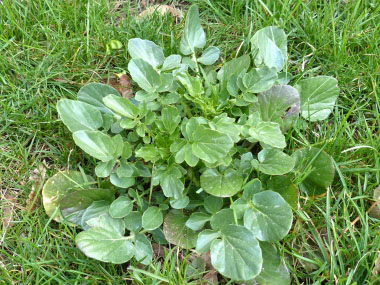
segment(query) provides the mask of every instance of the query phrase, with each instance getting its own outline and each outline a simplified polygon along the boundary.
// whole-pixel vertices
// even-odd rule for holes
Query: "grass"
[[[50,221],[40,205],[35,211],[26,211],[26,203],[33,185],[39,197],[41,185],[29,178],[32,172],[44,163],[48,165],[47,176],[53,175],[58,169],[82,167],[92,174],[93,166],[74,145],[68,131],[58,119],[55,104],[62,97],[73,98],[80,87],[87,82],[104,80],[126,69],[128,60],[125,44],[129,38],[138,37],[152,40],[164,47],[166,54],[176,51],[184,22],[176,24],[170,15],[155,17],[136,23],[136,4],[132,1],[65,1],[37,0],[33,1],[3,0],[0,4],[0,177],[1,200],[0,216],[4,219],[4,209],[12,209],[13,226],[0,231],[1,242],[0,249],[0,281],[6,284],[58,284],[97,283],[118,284],[132,281],[137,284],[155,284],[159,283],[180,284],[187,283],[185,262],[178,260],[176,248],[168,252],[164,261],[154,262],[151,266],[141,269],[135,264],[129,264],[135,270],[128,270],[127,266],[105,264],[86,258],[73,244],[75,229]],[[279,245],[292,276],[292,284],[374,284],[380,281],[372,272],[380,247],[379,220],[369,217],[366,212],[373,202],[373,191],[380,183],[380,145],[379,124],[380,120],[379,67],[380,5],[375,1],[319,1],[285,0],[273,1],[193,0],[186,3],[197,3],[201,9],[201,17],[210,43],[220,47],[223,60],[248,52],[249,39],[257,29],[270,25],[278,25],[288,33],[290,61],[288,68],[294,76],[294,82],[304,77],[322,74],[337,77],[342,92],[330,121],[313,125],[304,131],[293,131],[289,146],[290,151],[308,145],[322,146],[333,156],[337,170],[334,183],[325,196],[313,200],[302,197],[291,234]],[[125,47],[106,56],[105,44],[112,39],[120,40]],[[17,202],[13,204],[5,199],[7,193],[17,194]],[[181,9],[187,9],[187,5],[180,4]]]

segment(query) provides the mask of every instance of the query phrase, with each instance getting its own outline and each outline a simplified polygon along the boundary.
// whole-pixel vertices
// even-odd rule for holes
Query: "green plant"
[[[219,48],[209,46],[198,58],[198,50],[203,49],[206,43],[205,34],[200,24],[197,6],[192,6],[189,11],[179,49],[184,56],[176,55],[164,56],[162,49],[149,40],[129,39],[128,48],[131,58],[128,67],[129,73],[140,89],[132,99],[122,98],[113,87],[91,82],[79,91],[77,100],[61,99],[57,106],[61,119],[73,134],[74,141],[85,152],[98,160],[95,169],[98,180],[79,172],[60,172],[48,180],[43,189],[44,205],[47,213],[58,221],[66,221],[83,229],[76,237],[76,245],[88,256],[105,262],[122,263],[129,261],[132,257],[144,264],[149,264],[152,259],[152,249],[149,237],[160,243],[171,243],[186,249],[195,248],[200,253],[210,251],[212,264],[221,274],[234,280],[256,280],[259,284],[269,282],[289,283],[289,274],[274,244],[286,236],[292,225],[292,210],[298,207],[298,185],[302,192],[310,196],[322,194],[333,180],[334,170],[331,158],[323,150],[314,148],[301,149],[288,156],[284,151],[286,144],[286,132],[299,124],[327,119],[332,110],[339,92],[336,80],[330,77],[321,76],[298,81],[295,87],[289,86],[290,76],[284,69],[287,61],[287,37],[283,30],[276,27],[268,27],[258,31],[251,39],[251,53],[228,61],[220,68],[212,67],[219,57]]]

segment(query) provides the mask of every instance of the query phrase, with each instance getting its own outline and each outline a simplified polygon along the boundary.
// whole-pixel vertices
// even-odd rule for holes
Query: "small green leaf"
[[[135,183],[135,178],[131,177],[121,177],[116,173],[112,173],[110,176],[110,182],[114,185],[121,188],[128,188],[134,185]]]
[[[202,229],[204,227],[205,223],[209,221],[211,217],[209,214],[198,212],[194,212],[196,213],[191,214],[190,218],[186,221],[186,226],[191,229],[195,231]]]
[[[132,59],[141,59],[145,61],[155,68],[156,68],[161,65],[164,61],[164,54],[162,48],[157,45],[153,42],[148,40],[143,40],[139,38],[133,38],[128,41],[128,51]]]
[[[272,176],[268,179],[267,184],[267,189],[272,190],[275,192],[279,193],[285,200],[293,209],[297,209],[298,207],[298,199],[299,195],[297,187],[295,186],[287,176]]]
[[[142,59],[131,59],[128,65],[128,69],[133,80],[144,90],[149,93],[155,93],[158,88],[160,87],[161,83],[160,75],[158,73],[151,65]]]
[[[122,218],[126,216],[132,211],[133,207],[133,201],[132,201],[126,196],[120,196],[115,200],[113,201],[111,205],[109,210],[109,214],[114,218]]]
[[[171,210],[166,216],[164,221],[163,230],[166,239],[169,243],[177,245],[185,249],[193,248],[196,244],[197,238],[197,233],[189,228],[185,225],[188,218],[179,210]]]
[[[260,30],[255,33],[251,40],[251,45],[253,53],[255,57],[254,61],[256,66],[263,64],[271,68],[276,68],[277,71],[280,71],[283,67],[287,59],[287,36],[283,30],[275,26],[269,26]]]
[[[116,161],[114,158],[113,160],[112,160],[105,162],[98,162],[96,167],[95,170],[96,176],[104,178],[104,177],[108,177],[111,173],[112,170],[115,165]]]
[[[253,205],[248,209],[246,211],[244,215],[244,226],[252,231],[257,238],[262,241],[266,241],[275,242],[281,240],[289,231],[291,227],[293,218],[292,211],[288,203],[278,193],[268,190],[255,194],[252,199]]]
[[[223,275],[234,280],[250,280],[259,274],[262,268],[262,253],[258,242],[251,231],[242,226],[234,225],[228,225],[220,230],[221,239],[215,239],[211,245],[211,262],[214,268]]]
[[[58,207],[60,200],[68,194],[80,189],[89,188],[91,184],[95,183],[94,179],[89,176],[83,176],[80,172],[74,171],[66,171],[62,172],[59,172],[47,180],[42,190],[43,203],[46,213],[50,218],[55,213]],[[60,214],[54,217],[54,221],[60,222],[61,220]]]
[[[183,192],[184,188],[184,185],[181,179],[183,175],[182,174],[179,168],[175,166],[171,166],[167,168],[166,168],[161,175],[160,180],[160,184],[166,197],[172,197],[176,199],[181,199],[182,197]]]
[[[105,213],[101,215],[90,219],[86,221],[87,225],[92,228],[94,227],[101,228],[102,228],[108,231],[117,233],[121,235],[121,236],[124,235],[125,230],[125,226],[123,220],[121,219],[116,219],[111,217],[108,213]]]
[[[237,222],[235,222],[233,210],[229,208],[225,208],[214,214],[210,220],[211,228],[215,230],[219,230],[226,226],[231,224],[235,224]]]
[[[215,47],[210,47],[203,51],[202,55],[197,61],[205,65],[211,65],[215,63],[218,59],[220,54],[220,52],[219,48]]]
[[[260,246],[262,251],[263,263],[262,270],[260,274],[254,280],[260,285],[286,285],[290,284],[290,275],[288,270],[284,262],[279,255],[277,250],[275,246],[269,243],[265,242],[260,242]]]
[[[103,100],[104,104],[109,108],[119,114],[126,117],[131,119],[135,119],[139,114],[139,110],[137,106],[130,101],[129,99],[118,96],[113,95],[109,95],[103,98]]]
[[[78,93],[77,98],[78,100],[89,104],[96,107],[99,110],[103,113],[113,114],[112,113],[108,108],[106,108],[103,102],[103,97],[107,96],[111,94],[118,96],[120,96],[120,93],[114,88],[108,85],[103,84],[93,82],[95,83],[91,83],[87,84],[80,89]]]
[[[103,119],[100,111],[95,107],[89,104],[80,101],[76,101],[67,99],[62,99],[58,101],[57,110],[64,124],[68,127],[71,132],[74,132],[82,130],[94,131],[100,128],[103,124]]]
[[[258,159],[260,163],[259,167],[260,171],[266,174],[271,175],[282,175],[291,171],[294,167],[295,163],[294,159],[281,151],[276,149],[265,149],[260,151],[258,155]]]
[[[168,106],[164,108],[163,108],[161,112],[162,116],[161,116],[163,124],[166,130],[167,130],[169,134],[173,134],[181,120],[178,110],[176,107]]]
[[[143,234],[137,234],[135,237],[135,257],[138,262],[147,265],[152,261],[153,251],[150,240]]]
[[[218,197],[212,196],[207,196],[204,201],[204,207],[208,213],[209,212],[210,214],[214,214],[220,210],[223,206],[223,199]]]
[[[98,217],[104,214],[108,213],[108,212],[110,205],[110,201],[101,200],[99,201],[95,201],[84,211],[82,216],[81,219],[81,227],[85,230],[89,229],[89,224],[88,226],[87,221],[95,217]]]
[[[194,5],[190,7],[190,8],[187,14],[186,19],[185,28],[181,39],[180,46],[180,50],[182,54],[186,55],[195,54],[195,48],[203,48],[206,42],[205,33],[201,26],[199,15],[198,7]]]
[[[196,245],[196,251],[200,253],[203,253],[207,252],[210,248],[212,241],[219,237],[220,237],[220,235],[219,231],[206,229],[208,230],[203,230],[203,231],[199,233]]]
[[[141,229],[142,225],[142,216],[140,212],[136,211],[131,211],[126,217],[125,215],[124,221],[126,229],[132,232],[137,232]]]
[[[127,159],[132,156],[132,151],[130,143],[128,141],[124,141],[123,144],[123,148],[121,156],[122,158]]]
[[[73,134],[74,142],[84,151],[90,155],[104,162],[110,161],[115,157],[116,147],[113,142],[111,137],[99,131],[78,131]]]
[[[277,79],[277,72],[273,69],[270,68],[266,66],[263,66],[263,67],[251,69],[248,73],[246,73],[242,79],[243,80],[243,84],[246,89],[242,91],[252,93],[258,93],[266,91],[271,88]]]
[[[183,198],[177,199],[171,199],[170,202],[170,206],[175,209],[183,209],[187,207],[190,201],[188,196],[184,196]]]
[[[120,264],[124,263],[128,261],[132,258],[135,253],[135,249],[131,241],[124,237],[118,233],[109,231],[103,228],[98,227],[94,227],[80,233],[76,236],[75,241],[78,247],[86,256],[105,262],[110,262],[116,264]]]
[[[181,64],[182,57],[179,55],[174,54],[169,56],[168,56],[165,60],[161,69],[161,73],[163,71],[168,71],[177,68],[179,68]]]
[[[260,122],[255,126],[250,128],[249,130],[249,134],[252,138],[256,140],[264,143],[270,146],[277,148],[285,148],[286,145],[285,138],[281,131],[280,126],[278,123],[268,122]]]
[[[203,125],[199,125],[195,130],[192,135],[193,139],[192,144],[192,151],[194,155],[203,160],[209,163],[213,163],[222,158],[226,156],[234,144],[231,138],[226,134],[207,128]]]
[[[157,207],[153,206],[145,210],[142,216],[142,225],[145,230],[153,230],[159,227],[160,227],[163,222],[163,215],[161,209]]]
[[[250,200],[252,199],[253,195],[261,191],[262,189],[262,185],[261,181],[257,178],[255,178],[247,183],[243,188],[243,193],[242,197],[245,199]]]
[[[140,157],[144,159],[144,161],[148,161],[155,162],[160,159],[160,155],[158,149],[153,145],[145,145],[136,150],[135,155],[136,157]]]
[[[228,117],[226,113],[221,114],[221,115],[214,117],[213,121],[210,124],[211,127],[216,129],[216,130],[226,134],[231,138],[233,142],[238,143],[236,142],[240,141],[240,137],[241,127],[237,124],[235,123],[235,119],[231,118]]]
[[[300,95],[301,101],[301,113],[302,117],[308,120],[313,121],[325,120],[329,116],[332,111],[339,93],[339,89],[335,78],[327,76],[318,76],[299,81],[297,87]]]
[[[294,170],[297,174],[305,176],[307,173],[307,177],[303,177],[303,180],[300,185],[300,189],[306,193],[311,196],[315,195],[319,195],[325,193],[328,186],[332,184],[334,177],[335,170],[332,158],[325,152],[317,148],[310,148],[306,149],[302,149],[298,150],[294,153],[292,155],[296,162],[296,166]]]
[[[201,186],[206,192],[212,195],[219,197],[230,197],[234,195],[240,191],[243,183],[243,178],[236,170],[232,169],[227,169],[224,173],[220,173],[217,169],[207,169],[201,176],[200,180]]]

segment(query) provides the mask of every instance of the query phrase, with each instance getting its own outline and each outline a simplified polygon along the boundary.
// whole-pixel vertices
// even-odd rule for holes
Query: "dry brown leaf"
[[[15,207],[15,203],[17,202],[17,196],[16,194],[9,191],[7,191],[4,196],[2,200],[5,202],[5,207],[1,210],[3,210],[3,219],[2,223],[3,227],[3,231],[5,231],[5,229],[11,226],[12,226],[13,220],[13,211]]]
[[[156,12],[164,16],[168,13],[169,13],[174,17],[182,18],[183,16],[183,12],[178,9],[174,7],[172,7],[168,5],[161,5],[157,4],[149,7],[138,15],[136,18],[137,20],[141,20],[143,18],[147,16],[151,16],[152,15]]]
[[[215,270],[210,270],[208,273],[203,276],[202,281],[207,281],[204,283],[202,284],[214,285],[218,284],[218,272]]]
[[[40,203],[40,196],[38,195],[41,189],[43,184],[46,177],[46,166],[45,168],[46,163],[44,160],[42,164],[37,168],[31,171],[31,173],[29,179],[32,181],[34,181],[34,185],[32,185],[31,191],[26,202],[26,208],[28,212],[34,211]]]
[[[374,267],[372,271],[373,277],[374,278],[380,275],[380,250],[378,253],[378,257],[376,258]]]
[[[130,79],[129,78],[126,74],[122,74],[118,80],[115,76],[114,78],[114,76],[107,79],[104,79],[103,82],[110,85],[116,89],[120,94],[123,97],[128,99],[133,97],[133,91],[131,85]]]
[[[153,254],[154,258],[165,258],[165,252],[164,247],[157,243],[152,243]]]

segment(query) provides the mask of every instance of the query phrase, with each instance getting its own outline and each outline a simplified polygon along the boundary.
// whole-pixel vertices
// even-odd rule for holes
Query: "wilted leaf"
[[[28,178],[32,181],[34,181],[34,185],[32,185],[31,191],[26,202],[26,208],[28,212],[35,210],[37,206],[40,202],[39,192],[41,188],[41,186],[44,181],[46,177],[46,169],[42,163],[40,166],[32,171],[30,177]]]
[[[169,13],[170,14],[174,17],[177,17],[182,18],[183,16],[183,12],[178,9],[174,7],[172,7],[168,5],[161,5],[157,4],[149,7],[138,15],[136,18],[137,21],[139,21],[143,19],[144,17],[151,16],[156,12],[161,15],[164,16]]]
[[[13,212],[17,198],[17,194],[9,191],[7,191],[3,197],[2,200],[5,201],[6,206],[2,209],[3,213],[3,223],[2,221],[3,227],[3,231],[5,231],[5,229],[12,225],[13,219]]]

